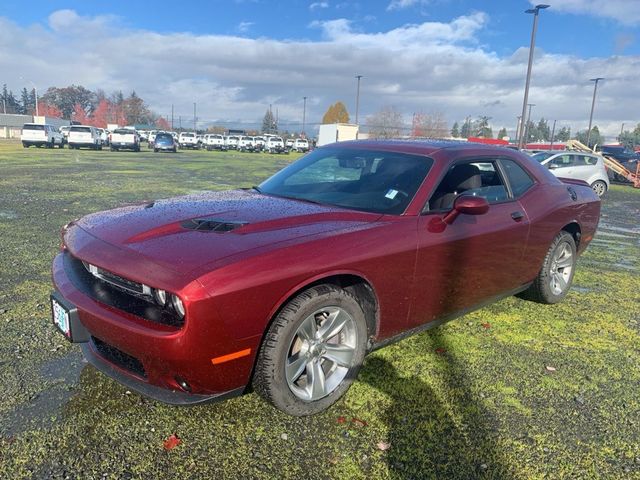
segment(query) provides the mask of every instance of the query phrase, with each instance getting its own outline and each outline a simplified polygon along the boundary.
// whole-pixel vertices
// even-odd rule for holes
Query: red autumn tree
[[[156,121],[156,125],[159,129],[167,131],[170,130],[170,125],[168,121],[162,117],[161,117]]]
[[[62,118],[62,112],[56,107],[44,102],[39,102],[38,109],[39,114],[42,116],[54,118]]]
[[[80,123],[81,124],[85,125],[89,124],[90,120],[88,116],[82,106],[78,103],[74,105],[73,120]]]
[[[92,120],[92,124],[97,127],[102,128],[106,128],[109,121],[109,114],[112,107],[111,103],[106,99],[102,99],[98,104],[93,114]]]

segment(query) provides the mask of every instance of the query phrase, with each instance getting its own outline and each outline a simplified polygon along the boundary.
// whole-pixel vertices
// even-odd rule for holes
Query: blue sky
[[[201,119],[212,122],[257,122],[272,104],[293,130],[301,115],[302,96],[307,96],[307,122],[317,123],[330,104],[342,99],[353,114],[356,73],[363,75],[360,115],[364,118],[389,105],[399,109],[408,123],[413,113],[442,113],[449,124],[469,116],[489,115],[495,132],[502,127],[513,130],[521,105],[532,17],[523,12],[534,3],[528,0],[480,0],[289,1],[271,2],[259,0],[156,2],[31,0],[27,9],[23,1],[3,0],[0,12],[0,82],[18,91],[26,78],[42,90],[73,83],[108,92],[136,90],[158,113],[167,114],[174,104],[177,114],[188,116],[197,101]],[[586,128],[592,90],[589,78],[600,76],[607,79],[601,84],[594,121],[611,136],[618,132],[621,124],[634,125],[640,120],[640,0],[549,0],[551,7],[540,14],[530,101],[536,104],[533,118],[544,117],[575,129]]]
[[[409,6],[402,8],[389,8],[393,0],[373,1],[299,1],[294,0],[273,2],[264,0],[184,1],[178,4],[174,1],[157,0],[152,3],[112,0],[106,2],[30,0],[28,8],[24,8],[24,2],[4,0],[1,14],[24,26],[39,22],[59,8],[73,9],[81,15],[117,15],[123,26],[160,32],[187,32],[202,34],[240,35],[253,38],[298,39],[321,40],[323,31],[312,26],[313,22],[344,18],[351,19],[357,31],[368,32],[386,31],[402,25],[427,21],[444,21],[476,11],[482,11],[491,15],[490,29],[479,35],[478,40],[489,49],[499,53],[509,52],[523,45],[528,45],[532,21],[531,16],[522,12],[531,7],[527,0],[439,0],[408,2]],[[637,24],[625,25],[611,17],[593,16],[585,9],[567,12],[565,8],[554,8],[553,1],[549,0],[552,6],[541,14],[537,44],[541,48],[549,52],[587,56],[605,56],[640,53],[640,31]],[[626,0],[629,4],[640,3],[636,0]]]

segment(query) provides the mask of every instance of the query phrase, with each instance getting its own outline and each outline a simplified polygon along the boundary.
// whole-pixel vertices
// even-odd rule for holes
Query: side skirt
[[[382,340],[371,344],[367,352],[371,352],[387,346],[419,333],[426,331],[439,326],[447,322],[463,316],[476,310],[483,308],[488,305],[508,297],[516,295],[524,291],[531,286],[531,282],[506,293],[495,296],[479,304],[445,316],[419,326]]]

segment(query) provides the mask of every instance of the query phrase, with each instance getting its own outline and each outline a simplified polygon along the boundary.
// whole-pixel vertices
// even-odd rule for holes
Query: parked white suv
[[[303,153],[308,151],[309,149],[309,144],[307,139],[306,139],[299,138],[295,140],[293,147],[297,152]]]
[[[192,132],[180,132],[178,142],[180,148],[190,148],[195,149],[199,148],[198,138],[196,134]]]
[[[255,149],[256,151],[260,151],[264,150],[266,142],[265,138],[261,136],[258,136],[254,137],[254,143]]]
[[[23,126],[21,134],[22,147],[27,148],[32,145],[39,147],[44,146],[51,148],[57,146],[62,149],[64,145],[64,136],[56,130],[53,126],[45,124],[26,123]]]
[[[238,148],[239,138],[238,136],[233,135],[231,136],[227,136],[225,142],[228,149],[236,149]]]
[[[249,136],[243,136],[239,138],[238,146],[238,150],[241,151],[249,151],[253,152],[255,149],[255,145],[254,138]]]
[[[76,125],[72,125],[69,131],[68,138],[68,144],[70,149],[78,149],[82,147],[90,148],[96,150],[102,150],[102,141],[98,131],[94,126]]]

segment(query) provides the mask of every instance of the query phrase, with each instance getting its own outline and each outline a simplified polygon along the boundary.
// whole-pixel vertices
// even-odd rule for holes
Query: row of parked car
[[[147,139],[149,148],[155,148],[157,136],[164,133],[171,135],[179,148],[201,149],[226,151],[227,150],[235,150],[249,152],[288,153],[293,150],[302,153],[309,151],[309,143],[307,139],[301,138],[283,140],[281,136],[267,134],[260,136],[209,134],[200,135],[194,132],[181,132],[180,134],[173,132],[152,131],[148,133]]]

